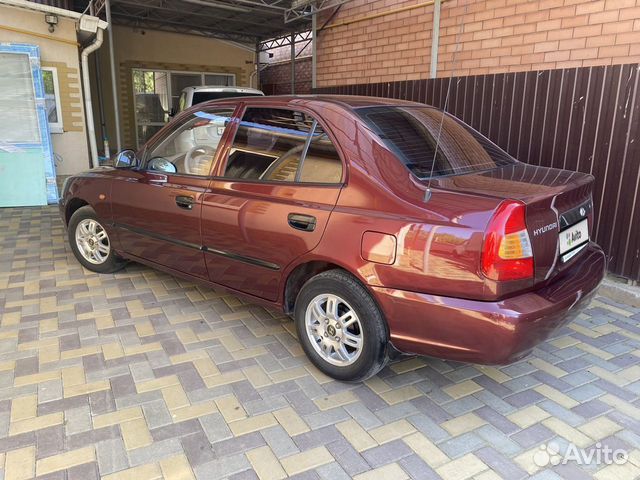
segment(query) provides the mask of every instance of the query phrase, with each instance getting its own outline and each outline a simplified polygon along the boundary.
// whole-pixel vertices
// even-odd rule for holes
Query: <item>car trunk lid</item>
[[[443,177],[432,180],[432,186],[466,194],[487,196],[498,200],[507,199],[518,200],[526,205],[526,223],[533,251],[535,273],[533,282],[538,283],[546,281],[569,266],[575,258],[579,257],[586,244],[592,228],[592,190],[594,178],[590,175],[582,173],[518,163],[472,174]]]

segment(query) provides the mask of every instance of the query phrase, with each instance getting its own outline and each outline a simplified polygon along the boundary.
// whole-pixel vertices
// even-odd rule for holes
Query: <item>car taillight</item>
[[[533,253],[530,240],[525,221],[525,204],[515,201],[505,201],[499,206],[489,224],[485,233],[482,256],[482,271],[487,278],[498,281],[525,279],[533,277],[534,273]]]

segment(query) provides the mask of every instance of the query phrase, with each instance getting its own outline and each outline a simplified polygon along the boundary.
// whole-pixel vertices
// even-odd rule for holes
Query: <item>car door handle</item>
[[[290,213],[288,216],[288,223],[292,228],[304,231],[314,231],[316,226],[316,217],[309,215]]]
[[[184,209],[191,210],[195,201],[194,197],[190,196],[176,196],[175,201],[177,206]]]

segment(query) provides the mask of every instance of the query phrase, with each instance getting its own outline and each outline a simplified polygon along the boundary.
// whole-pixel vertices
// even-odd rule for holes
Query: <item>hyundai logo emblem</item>
[[[585,216],[586,214],[586,209],[583,207],[581,207],[579,211],[579,212],[581,216]]]

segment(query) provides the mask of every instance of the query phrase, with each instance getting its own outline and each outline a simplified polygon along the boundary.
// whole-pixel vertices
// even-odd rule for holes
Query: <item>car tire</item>
[[[387,361],[388,334],[385,320],[382,313],[369,293],[359,281],[347,272],[340,270],[329,270],[313,277],[304,284],[295,300],[294,319],[298,338],[305,352],[313,364],[326,375],[341,381],[362,381],[376,374],[383,368]]]
[[[92,207],[84,206],[75,211],[69,220],[68,229],[68,238],[72,251],[79,262],[87,269],[99,273],[112,273],[123,268],[127,262],[116,254],[108,235]]]

